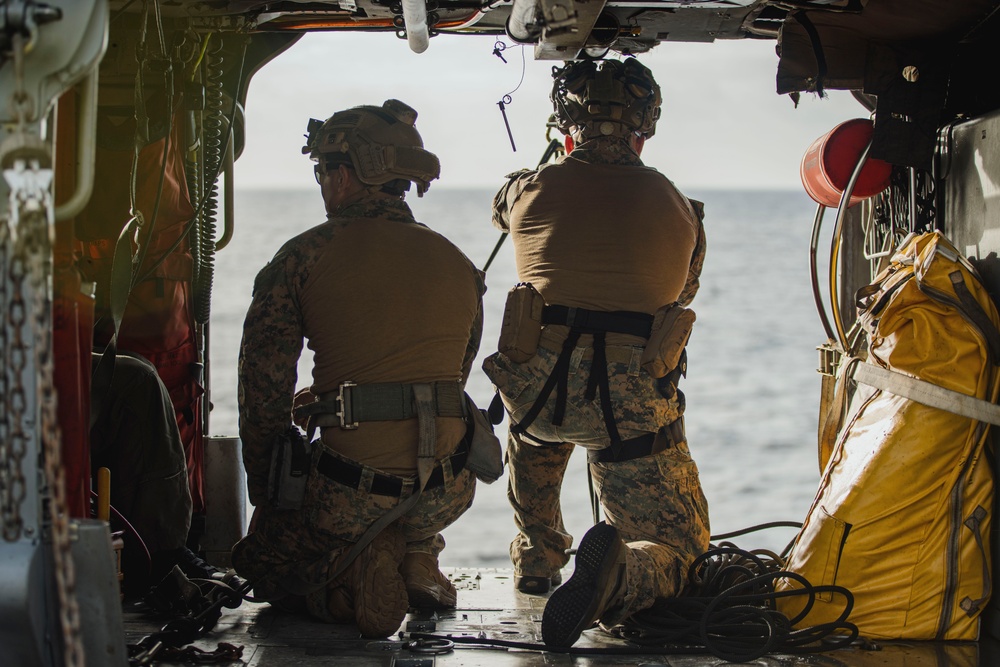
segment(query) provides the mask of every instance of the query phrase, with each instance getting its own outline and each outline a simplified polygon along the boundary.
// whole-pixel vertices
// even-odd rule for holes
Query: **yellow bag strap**
[[[984,400],[941,387],[932,383],[853,358],[849,358],[844,360],[852,362],[851,377],[857,382],[880,389],[927,406],[944,410],[951,413],[978,421],[1000,426],[1000,406]]]

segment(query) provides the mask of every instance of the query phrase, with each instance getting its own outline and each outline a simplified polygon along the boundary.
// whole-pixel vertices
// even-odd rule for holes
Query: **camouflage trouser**
[[[265,598],[282,592],[282,581],[292,577],[308,584],[320,584],[327,581],[336,568],[340,559],[372,523],[402,502],[414,488],[415,478],[405,477],[402,498],[369,493],[375,469],[363,465],[362,481],[357,489],[336,482],[317,472],[316,465],[324,448],[317,447],[313,460],[303,508],[297,511],[261,508],[254,531],[234,547],[232,557],[234,567],[240,575],[255,583],[255,594]],[[454,475],[446,458],[443,464],[444,484],[423,492],[415,505],[390,526],[401,532],[407,544],[407,552],[424,552],[437,556],[446,545],[440,533],[470,507],[474,496],[475,478],[467,469]],[[342,457],[326,449],[331,456],[349,462]]]
[[[661,598],[675,596],[682,588],[691,562],[709,547],[709,522],[707,504],[686,442],[679,442],[659,454],[621,462],[588,465],[607,521],[619,530],[627,544],[627,591],[623,610],[612,619],[601,619],[606,624],[617,623]],[[509,479],[508,496],[512,504],[519,533],[511,545],[511,557],[517,575],[550,576],[569,562],[565,551],[573,543],[563,524],[560,503],[560,487],[574,444],[598,449],[610,443],[598,400],[587,400],[584,395],[590,372],[590,348],[578,348],[568,379],[566,412],[562,427],[550,424],[554,397],[527,431],[538,439],[566,444],[539,446],[512,434],[508,438],[507,456]],[[609,346],[607,352],[612,404],[621,436],[626,439],[658,430],[678,418],[682,410],[677,393],[669,400],[657,388],[656,382],[638,367],[641,347]],[[557,353],[540,347],[536,356],[524,364],[515,364],[503,355],[493,355],[484,362],[484,369],[497,386],[513,421],[522,419],[554,365]]]

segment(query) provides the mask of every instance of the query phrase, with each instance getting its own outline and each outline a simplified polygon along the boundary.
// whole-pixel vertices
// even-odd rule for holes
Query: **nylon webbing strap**
[[[93,371],[91,380],[90,427],[92,428],[103,411],[106,397],[110,390],[116,364],[117,348],[117,340],[131,291],[132,267],[131,239],[137,219],[132,217],[123,228],[116,243],[112,259],[112,269],[109,290],[109,308],[112,321],[112,334],[97,366]]]
[[[436,382],[422,385],[395,383],[378,383],[358,385],[348,389],[350,414],[354,421],[381,421],[407,419],[419,416],[414,399],[417,386],[424,386],[433,391],[429,395],[430,406],[437,416],[450,417],[463,417],[463,395],[458,382]]]
[[[417,459],[420,488],[424,488],[434,466],[437,440],[436,435],[436,423],[434,405],[434,395],[431,384],[422,383],[412,385],[412,390],[417,411],[419,429]]]
[[[510,425],[510,430],[516,434],[524,434],[541,412],[554,388],[558,383],[562,391],[557,393],[552,422],[555,426],[561,425],[565,408],[568,371],[573,350],[580,336],[579,332],[571,331],[565,340],[560,354],[549,376],[541,389],[535,402],[521,421]]]
[[[947,389],[940,386],[868,363],[857,360],[852,375],[853,379],[860,383],[880,389],[927,406],[936,408],[982,422],[1000,426],[1000,406],[984,400]]]
[[[415,506],[423,491],[435,465],[436,443],[436,426],[434,402],[435,396],[433,385],[442,383],[420,383],[406,386],[411,387],[419,424],[418,449],[418,485],[413,494],[371,524],[340,561],[334,572],[321,582],[317,583],[306,582],[296,575],[287,578],[281,581],[279,585],[288,592],[298,595],[306,595],[326,586],[338,578],[373,540],[385,528]]]
[[[969,290],[960,271],[956,271],[948,275],[959,300],[964,307],[965,313],[974,324],[986,340],[991,360],[995,364],[1000,363],[1000,333]]]
[[[629,334],[644,338],[649,338],[654,317],[647,313],[628,311],[599,311],[560,305],[546,305],[543,309],[542,324],[566,325],[582,333],[593,333],[597,332]]]
[[[386,421],[412,419],[419,415],[414,398],[414,384],[404,383],[377,383],[354,385],[345,383],[337,392],[326,394],[318,401],[300,406],[295,411],[296,418],[312,418],[311,426],[343,426],[370,421]],[[447,417],[465,417],[463,391],[458,382],[434,382],[424,384],[431,389],[431,408],[436,416]]]
[[[622,444],[622,440],[617,427],[610,395],[610,388],[607,367],[605,333],[598,332],[593,335],[594,355],[589,379],[585,397],[590,400],[594,399],[595,393],[599,393],[600,403],[605,424],[611,442],[610,447],[613,457],[619,457]]]

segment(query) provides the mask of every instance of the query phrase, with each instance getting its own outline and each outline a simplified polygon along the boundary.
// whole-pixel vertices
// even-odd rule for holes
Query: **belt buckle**
[[[339,427],[344,430],[353,430],[358,429],[359,425],[357,421],[349,421],[348,417],[352,411],[348,409],[345,397],[345,390],[358,385],[350,381],[345,381],[339,385],[338,393],[335,399],[338,408],[335,414],[339,419]]]

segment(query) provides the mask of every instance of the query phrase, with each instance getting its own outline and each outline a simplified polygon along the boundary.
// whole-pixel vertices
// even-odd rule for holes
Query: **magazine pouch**
[[[517,363],[523,363],[535,356],[541,335],[542,313],[545,304],[542,295],[529,283],[518,283],[508,292],[498,344],[498,351]]]
[[[649,338],[645,346],[641,360],[641,366],[652,378],[661,378],[677,367],[681,360],[681,356],[691,334],[696,317],[694,311],[674,303],[663,307],[656,311]]]

